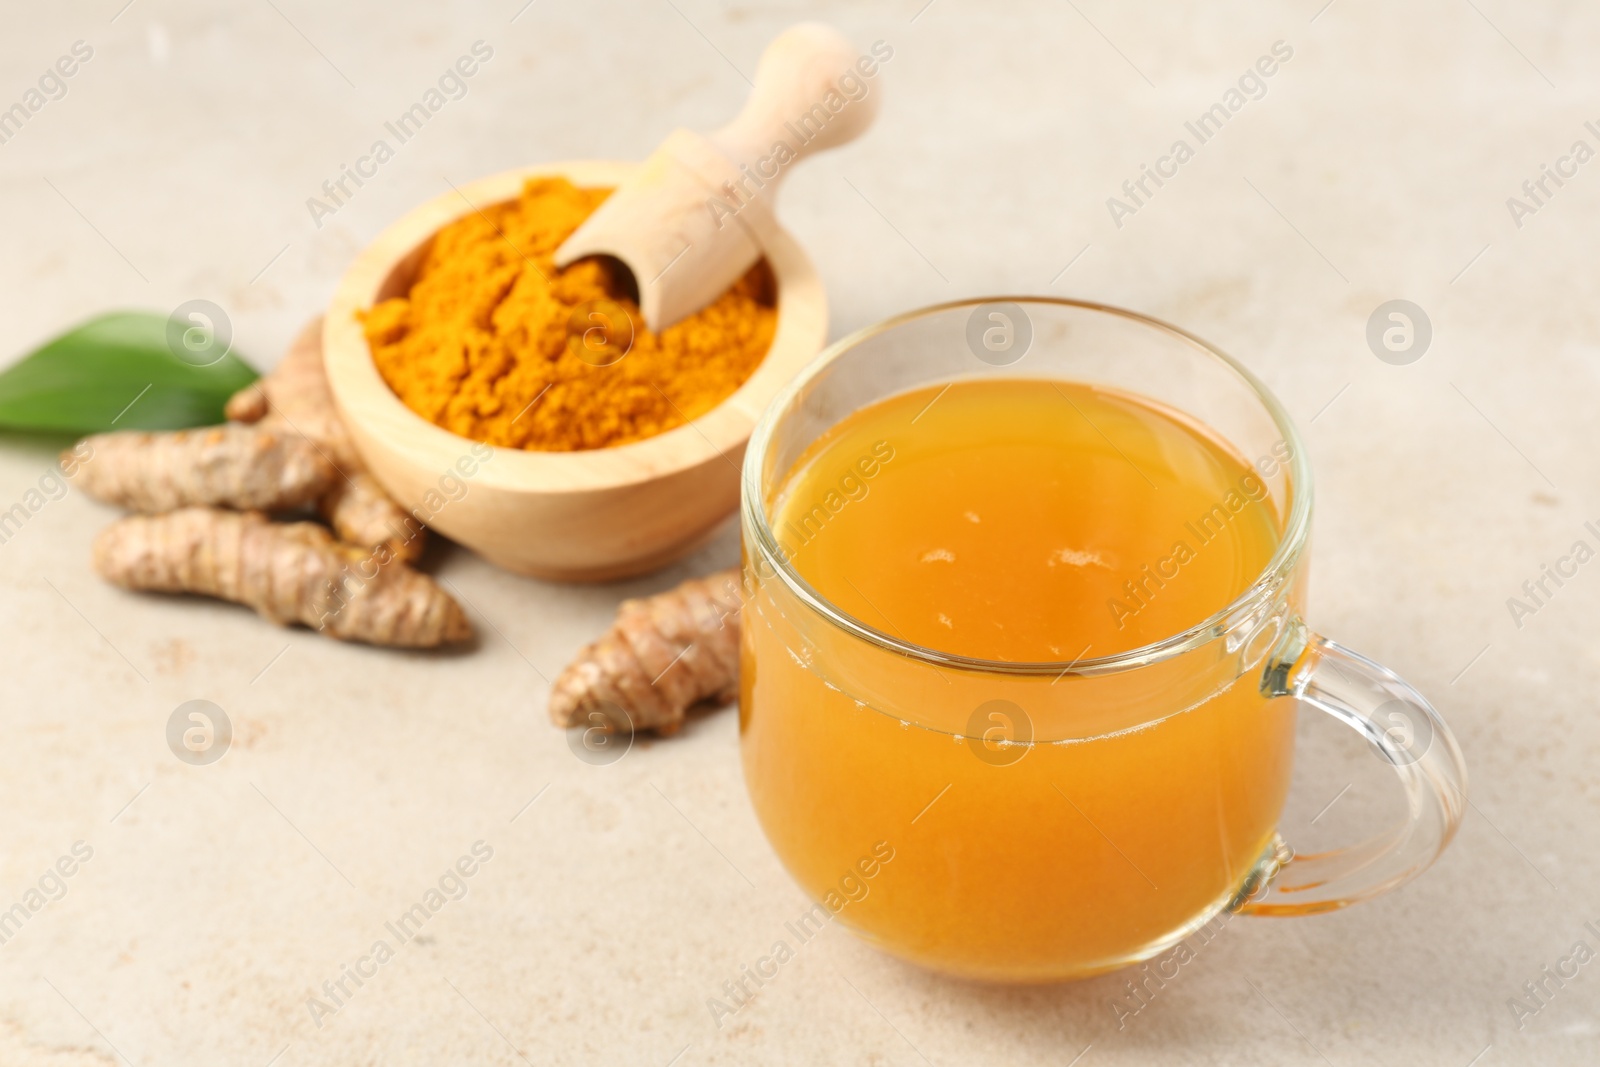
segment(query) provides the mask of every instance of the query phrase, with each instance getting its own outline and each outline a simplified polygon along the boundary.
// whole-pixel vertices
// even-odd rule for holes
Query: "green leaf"
[[[231,351],[205,367],[179,358],[169,344],[169,318],[152,312],[126,311],[101,315],[55,338],[0,374],[0,428],[87,433],[118,429],[178,429],[222,423],[224,404],[233,393],[258,378],[257,372]]]

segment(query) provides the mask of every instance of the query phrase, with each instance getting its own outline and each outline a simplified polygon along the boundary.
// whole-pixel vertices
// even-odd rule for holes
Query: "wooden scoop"
[[[607,254],[620,260],[633,271],[647,328],[656,333],[713,302],[760,257],[765,240],[777,230],[772,206],[778,185],[794,164],[814,152],[846,143],[864,131],[875,117],[881,93],[876,58],[859,53],[839,31],[815,22],[792,26],[772,42],[762,56],[748,102],[734,121],[707,136],[681,129],[671,134],[633,177],[618,188],[559,248],[554,262],[561,268],[584,256]]]

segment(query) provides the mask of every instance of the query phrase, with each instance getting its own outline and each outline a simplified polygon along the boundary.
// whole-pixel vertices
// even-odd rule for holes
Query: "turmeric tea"
[[[408,295],[380,302],[360,317],[376,366],[389,386],[411,410],[455,434],[499,446],[544,451],[599,449],[644,439],[696,419],[728,397],[755,372],[771,344],[776,328],[776,282],[763,259],[709,306],[656,334],[646,329],[626,267],[603,257],[587,258],[558,271],[551,262],[558,247],[609,196],[609,189],[577,188],[561,177],[528,180],[517,200],[469,212],[439,231],[423,257]]]

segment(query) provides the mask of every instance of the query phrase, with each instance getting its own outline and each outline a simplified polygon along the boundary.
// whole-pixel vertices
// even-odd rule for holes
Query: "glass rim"
[[[1226,634],[1231,621],[1270,601],[1294,568],[1307,542],[1312,495],[1311,474],[1303,441],[1288,412],[1265,384],[1239,361],[1193,333],[1159,319],[1127,309],[1091,301],[1044,296],[997,295],[944,302],[902,313],[854,332],[826,347],[773,398],[751,434],[741,473],[741,519],[753,534],[753,551],[801,601],[832,624],[883,649],[937,667],[980,673],[1020,675],[1100,675],[1147,666],[1192,651]],[[1072,308],[1117,317],[1170,336],[1229,368],[1263,406],[1289,448],[1288,517],[1278,547],[1260,574],[1226,606],[1180,632],[1121,653],[1069,661],[1002,661],[954,654],[903,640],[850,615],[815,589],[790,564],[767,520],[761,472],[775,429],[801,392],[837,358],[868,340],[915,321],[940,313],[992,303]]]

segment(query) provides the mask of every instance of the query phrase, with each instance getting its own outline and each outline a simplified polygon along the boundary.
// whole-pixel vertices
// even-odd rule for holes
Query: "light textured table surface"
[[[1586,966],[1520,1027],[1506,1001],[1600,928],[1598,563],[1587,565],[1519,628],[1505,602],[1600,520],[1600,322],[1595,259],[1600,162],[1589,162],[1518,223],[1505,202],[1581,139],[1600,149],[1600,11],[1568,0],[1149,4],[957,1],[716,6],[706,0],[323,5],[300,0],[99,0],[18,8],[0,38],[0,106],[9,106],[80,39],[94,55],[0,152],[4,351],[17,353],[91,312],[209,298],[229,310],[239,347],[265,366],[327,297],[349,256],[403,210],[464,180],[532,161],[644,155],[673,127],[711,128],[733,114],[764,42],[805,14],[892,46],[879,122],[863,141],[799,168],[784,191],[781,216],[814,256],[832,299],[832,336],[934,301],[998,291],[1075,295],[1129,306],[1182,324],[1242,358],[1266,379],[1307,430],[1318,481],[1312,623],[1391,665],[1436,699],[1466,750],[1474,800],[1452,849],[1422,879],[1379,901],[1313,919],[1238,919],[1121,1029],[1116,976],[1056,988],[986,989],[919,973],[830,928],[720,1029],[705,1004],[807,907],[765,842],[743,792],[733,711],[716,712],[603,768],[581,763],[543,717],[547,680],[608,621],[618,599],[733,560],[736,532],[672,571],[614,587],[564,587],[511,577],[448,547],[428,561],[466,600],[482,640],[458,655],[400,655],[276,629],[240,608],[129,596],[91,574],[87,546],[113,512],[75,493],[47,505],[1,548],[1,908],[21,898],[79,840],[93,855],[0,950],[0,1062],[10,1064],[916,1064],[1579,1064],[1600,1060],[1600,963]],[[1388,800],[1376,762],[1334,726],[1308,720],[1288,832],[1347,837]],[[481,38],[494,58],[334,216],[313,223],[307,202]],[[1105,204],[1280,39],[1294,56],[1120,229]],[[306,1005],[480,839],[494,850],[466,887],[319,1028]],[[163,738],[169,713],[191,698],[216,701],[236,724],[232,750],[210,767],[180,764]],[[1368,315],[1394,297],[1425,308],[1435,336],[1421,361],[1393,367],[1367,349]],[[0,440],[0,509],[21,499],[47,469],[58,442]]]

